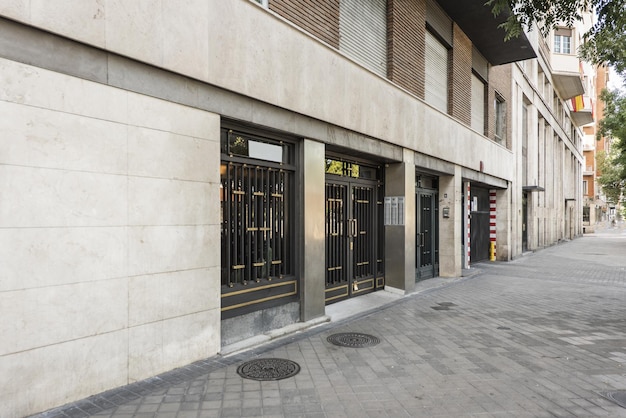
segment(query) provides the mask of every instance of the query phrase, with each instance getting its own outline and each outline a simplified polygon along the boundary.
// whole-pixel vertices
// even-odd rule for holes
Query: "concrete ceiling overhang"
[[[533,58],[537,56],[525,34],[505,42],[505,30],[499,27],[513,12],[502,13],[495,18],[489,6],[485,6],[485,0],[468,0],[464,1],[454,0],[436,0],[440,5],[470,39],[474,45],[492,65],[499,65]]]

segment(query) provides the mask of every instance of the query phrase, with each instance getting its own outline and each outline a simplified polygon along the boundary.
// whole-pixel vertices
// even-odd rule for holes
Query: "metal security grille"
[[[326,165],[326,279],[326,303],[330,303],[384,287],[384,236],[382,232],[383,218],[384,188],[379,167],[327,158]]]
[[[295,187],[296,169],[294,162],[296,158],[296,142],[267,133],[255,134],[223,128],[221,132],[221,182],[220,186],[221,218],[221,309],[222,320],[296,301],[299,293],[296,271],[295,243],[296,233],[294,206],[297,191]]]
[[[346,264],[348,247],[346,229],[347,218],[348,186],[340,184],[326,184],[326,265],[327,269],[326,280],[327,287],[347,283],[348,268]]]
[[[376,209],[374,197],[375,195],[373,187],[353,187],[353,209],[354,263],[354,278],[360,278],[374,275],[376,266],[373,261],[376,260],[374,253],[374,249],[375,241],[373,240],[374,222],[376,218],[373,211]]]
[[[282,170],[231,162],[226,165],[222,183],[222,194],[228,198],[223,201],[222,239],[223,243],[222,264],[223,268],[222,284],[231,287],[237,284],[246,284],[253,281],[258,282],[264,279],[283,277],[291,272],[289,252],[289,226],[285,195],[291,186],[291,174]]]

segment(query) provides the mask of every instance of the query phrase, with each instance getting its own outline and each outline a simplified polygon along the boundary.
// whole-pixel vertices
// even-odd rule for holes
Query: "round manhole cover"
[[[615,391],[599,392],[599,393],[606,398],[612,401],[618,405],[624,408],[626,408],[626,390],[617,390],[619,391]]]
[[[261,381],[270,381],[279,380],[291,377],[299,373],[300,369],[299,365],[291,360],[275,358],[265,358],[263,359],[257,359],[246,362],[238,367],[237,372],[241,377]]]
[[[333,344],[340,346],[358,348],[372,346],[376,345],[380,343],[380,339],[374,336],[366,334],[358,333],[339,333],[331,335],[327,338],[327,341]]]

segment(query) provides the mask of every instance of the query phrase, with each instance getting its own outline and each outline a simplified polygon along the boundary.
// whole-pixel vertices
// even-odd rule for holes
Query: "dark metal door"
[[[416,218],[417,222],[416,251],[416,280],[420,280],[435,277],[438,273],[438,221],[437,200],[434,192],[424,192],[422,191],[417,193]]]
[[[472,263],[489,259],[490,237],[490,227],[489,190],[476,187],[472,187],[470,192],[471,198],[470,227],[470,257]]]
[[[326,303],[331,303],[360,294],[375,290],[376,286],[375,274],[377,266],[376,251],[376,208],[377,204],[376,195],[376,185],[367,185],[344,182],[334,181],[326,183]]]

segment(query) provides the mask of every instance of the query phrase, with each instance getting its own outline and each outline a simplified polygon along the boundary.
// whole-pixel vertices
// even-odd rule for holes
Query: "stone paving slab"
[[[604,391],[626,390],[626,233],[622,229],[588,236],[548,248],[507,263],[486,263],[475,266],[473,275],[396,300],[380,309],[336,322],[329,323],[230,356],[210,358],[139,383],[114,390],[41,415],[37,418],[98,416],[110,418],[289,417],[626,417],[626,410],[603,396]],[[262,382],[242,378],[236,371],[241,362],[260,357],[289,359],[301,365],[300,373],[288,379]],[[341,332],[355,332],[374,335],[381,340],[379,344],[363,348],[341,347],[327,342],[327,336]]]

